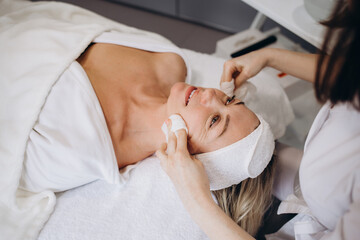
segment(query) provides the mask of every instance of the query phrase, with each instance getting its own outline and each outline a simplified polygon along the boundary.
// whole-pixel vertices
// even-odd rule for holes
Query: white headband
[[[261,116],[257,115],[260,121],[260,124],[254,131],[244,138],[226,147],[210,152],[196,155],[196,158],[200,160],[204,165],[206,171],[210,182],[210,190],[217,190],[226,188],[239,183],[248,178],[254,178],[261,174],[262,172],[268,164],[272,157],[275,145],[274,137],[268,124]]]
[[[215,151],[196,155],[196,158],[203,162],[210,184],[210,190],[217,190],[226,188],[232,185],[237,184],[250,177],[251,178],[258,177],[265,168],[271,159],[275,145],[273,135],[268,124],[261,116],[257,115],[260,121],[260,124],[254,131],[244,138],[230,145]],[[169,117],[172,121],[172,126],[171,131],[175,132],[180,129],[184,129],[188,132],[185,124],[181,116],[176,114]],[[162,128],[162,129],[166,136],[168,135],[165,123]]]

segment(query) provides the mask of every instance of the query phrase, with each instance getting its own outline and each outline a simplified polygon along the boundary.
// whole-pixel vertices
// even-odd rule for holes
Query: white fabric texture
[[[119,173],[117,162],[113,148],[111,139],[101,107],[86,73],[78,62],[74,61],[64,72],[51,90],[41,111],[37,122],[30,134],[25,156],[24,165],[19,187],[32,192],[39,192],[49,190],[55,192],[67,190],[99,179],[103,179],[112,184],[119,184],[125,181]]]
[[[248,178],[255,178],[265,169],[272,157],[275,146],[274,137],[268,124],[262,117],[258,115],[258,118],[260,122],[259,126],[251,133],[247,136],[230,145],[215,151],[196,155],[197,160],[198,159],[203,163],[210,182],[210,190],[217,190],[226,188],[239,183]]]
[[[299,179],[303,199],[300,205],[299,200],[293,196],[289,196],[287,200],[282,203],[279,208],[283,213],[294,212],[300,212],[301,214],[283,227],[279,232],[268,237],[267,239],[295,239],[299,240],[306,239],[338,240],[357,239],[360,234],[360,158],[360,112],[356,110],[349,104],[338,104],[331,108],[331,103],[326,103],[319,112],[311,128],[305,144],[304,153],[300,166]]]
[[[86,184],[99,179],[105,180],[112,184],[123,184],[128,176],[128,172],[131,168],[121,170],[123,174],[119,174],[117,162],[112,145],[111,139],[100,104],[85,71],[78,62],[74,61],[65,71],[53,86],[41,111],[38,121],[31,131],[27,147],[20,184],[20,188],[33,192],[39,192],[49,190],[56,192],[63,191]],[[173,52],[184,57],[179,48],[145,36],[133,34],[126,34],[113,31],[103,33],[92,41],[94,42],[109,43],[116,43],[148,51],[159,52]],[[187,77],[191,76],[191,72],[189,67]]]
[[[51,2],[32,2],[16,0],[1,0],[0,5],[0,75],[0,127],[0,172],[0,236],[4,239],[35,239],[44,224],[48,219],[55,205],[55,196],[53,192],[47,191],[35,194],[18,189],[26,147],[30,132],[36,123],[40,112],[52,87],[64,71],[86,48],[98,35],[105,31],[116,30],[125,34],[145,35],[150,39],[154,39],[164,43],[164,45],[172,45],[169,41],[156,34],[125,26],[78,7],[63,3]]]
[[[103,181],[97,181],[85,186],[64,192],[57,195],[58,201],[55,211],[39,235],[39,240],[67,239],[106,240],[117,240],[124,239],[135,240],[139,239],[156,240],[181,239],[186,240],[193,239],[204,240],[209,239],[191,218],[182,204],[171,181],[161,168],[158,157],[152,156],[141,162],[130,172],[131,178],[124,186],[110,185]]]

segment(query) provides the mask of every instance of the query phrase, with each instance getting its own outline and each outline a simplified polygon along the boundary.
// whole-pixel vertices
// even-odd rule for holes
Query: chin
[[[180,82],[174,84],[171,89],[170,92],[167,102],[167,108],[169,117],[172,114],[176,113],[180,113],[180,111],[184,104],[183,102],[185,101],[184,92],[186,88],[186,84],[182,82]]]

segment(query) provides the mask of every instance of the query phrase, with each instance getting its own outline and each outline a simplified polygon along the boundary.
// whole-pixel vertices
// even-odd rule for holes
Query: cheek
[[[188,86],[188,85],[182,82],[178,82],[173,85],[170,91],[170,94],[167,101],[167,112],[169,116],[172,114],[176,113],[180,113],[185,106],[185,91]]]
[[[179,114],[181,114],[181,115],[184,119],[186,123],[189,133],[188,149],[191,154],[199,153],[201,145],[200,136],[201,132],[204,127],[203,122],[204,121],[202,115],[203,115],[201,111],[187,111]]]

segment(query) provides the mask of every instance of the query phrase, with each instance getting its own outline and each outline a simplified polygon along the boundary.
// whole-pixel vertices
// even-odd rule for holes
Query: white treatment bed
[[[127,180],[121,184],[110,184],[105,181],[96,181],[80,187],[57,194],[47,191],[36,194],[23,191],[18,188],[29,134],[36,123],[43,106],[52,88],[65,69],[82,53],[95,37],[109,30],[146,37],[150,40],[161,41],[165,44],[171,44],[168,40],[156,34],[129,27],[112,21],[77,7],[63,3],[49,2],[36,2],[1,0],[0,5],[0,69],[2,75],[0,79],[0,95],[2,99],[0,103],[0,172],[0,235],[6,239],[206,239],[205,235],[193,222],[183,208],[169,179],[162,170],[156,157],[151,157],[139,163],[128,173]],[[257,87],[257,94],[250,97],[246,104],[254,111],[262,115],[269,123],[276,137],[280,137],[284,134],[286,127],[294,118],[289,102],[284,91],[276,81],[272,80],[263,72],[250,81]],[[183,49],[193,75],[188,82],[195,85],[218,88],[224,60],[212,56]]]

